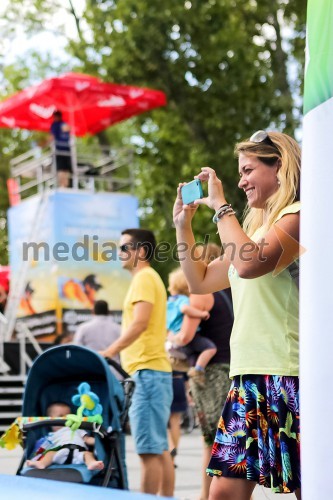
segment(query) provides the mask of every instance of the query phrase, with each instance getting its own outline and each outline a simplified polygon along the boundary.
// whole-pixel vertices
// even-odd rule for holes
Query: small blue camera
[[[184,204],[190,204],[194,202],[194,201],[203,197],[203,191],[201,182],[198,178],[182,186],[181,191],[182,199]]]

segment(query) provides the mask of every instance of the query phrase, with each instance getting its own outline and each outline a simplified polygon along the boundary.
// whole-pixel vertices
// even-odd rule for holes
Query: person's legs
[[[177,455],[177,448],[178,448],[181,435],[181,419],[182,415],[187,409],[187,400],[185,382],[185,374],[182,372],[174,371],[172,375],[173,397],[171,408],[171,412],[168,425],[168,432],[169,450],[174,464],[175,460],[175,456]]]
[[[159,492],[161,496],[172,497],[174,493],[175,482],[175,478],[174,467],[171,455],[170,455],[169,451],[164,451],[162,455],[162,470],[163,470],[161,487]]]
[[[28,465],[26,466],[33,467],[39,469],[44,469],[48,467],[53,463],[53,459],[57,452],[55,451],[48,451],[40,460],[36,461],[32,460],[27,460],[26,464]]]
[[[244,479],[237,479],[224,477],[220,477],[214,476],[210,487],[209,494],[209,500],[250,500],[251,496],[256,484],[255,482]]]
[[[176,412],[178,413],[171,413],[169,420],[169,427],[168,431],[169,439],[169,449],[171,452],[174,448],[175,449],[177,450],[181,434],[181,413]]]
[[[57,187],[65,187],[65,188],[69,187],[70,182],[70,178],[72,170],[70,152],[68,151],[58,151],[55,156],[55,160],[57,177]]]
[[[210,340],[204,337],[197,333],[194,338],[184,349],[188,356],[194,355],[197,356],[194,368],[193,366],[188,372],[188,376],[192,378],[195,383],[201,386],[204,386],[206,381],[205,378],[205,369],[210,361],[216,353],[217,351],[215,344]]]
[[[297,500],[301,500],[301,489],[297,489],[296,491],[295,489],[295,497],[296,495]]]
[[[103,461],[97,460],[96,459],[92,452],[88,451],[84,452],[83,453],[84,461],[86,465],[89,470],[101,470],[104,468],[104,464]]]
[[[201,366],[199,367],[205,368],[216,353],[217,349],[215,348],[211,348],[203,351],[201,353],[198,357],[196,363],[196,367]]]
[[[69,171],[57,171],[57,181],[58,187],[65,187],[65,188],[69,187],[69,183],[70,173]]]
[[[208,476],[206,472],[206,468],[211,456],[212,446],[208,445],[207,445],[204,440],[203,445],[203,454],[202,475],[202,483],[201,487],[200,500],[208,500],[209,496],[209,491],[212,480],[212,477]]]
[[[163,473],[162,468],[162,462],[161,455],[153,454],[139,454],[140,459],[141,463],[141,484],[140,491],[149,494],[156,494],[159,490],[160,485],[162,482],[162,477]]]
[[[206,475],[206,469],[210,460],[210,451],[213,444],[219,419],[221,414],[221,410],[226,398],[230,387],[229,370],[229,365],[217,363],[209,365],[206,370],[206,377],[207,383],[204,388],[195,383],[190,378],[189,383],[192,397],[196,407],[198,417],[202,435],[205,442],[203,460],[202,479],[201,494],[200,499],[204,500],[208,500],[209,488],[212,479]]]
[[[174,473],[171,458],[168,451],[167,430],[167,424],[169,417],[172,398],[172,384],[171,373],[149,370],[142,370],[135,373],[133,377],[136,383],[136,386],[130,410],[130,418],[131,428],[135,443],[137,452],[140,457],[142,474],[141,487],[141,492],[156,494],[160,488],[163,488],[167,481],[173,486],[173,481],[167,464],[171,464],[172,476]],[[165,458],[167,467],[163,471],[164,452],[168,452],[169,460]]]
[[[140,491],[147,493],[169,497],[172,497],[174,492],[175,480],[174,468],[171,456],[168,451],[164,451],[162,455],[145,454],[139,455],[141,463],[141,486]]]
[[[202,486],[199,500],[207,500],[211,497],[209,497],[210,488],[212,481],[213,478],[206,473],[206,468],[211,456],[212,446],[207,445],[204,441],[203,460],[203,469]],[[253,497],[251,495],[250,500],[253,500]],[[253,489],[255,486],[254,484]]]
[[[168,451],[164,451],[162,455],[146,454],[139,455],[141,462],[141,492],[155,494],[159,493],[161,496],[172,497],[174,492],[175,477],[173,464],[170,453]]]

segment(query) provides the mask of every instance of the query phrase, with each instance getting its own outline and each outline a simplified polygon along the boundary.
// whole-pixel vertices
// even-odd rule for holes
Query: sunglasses
[[[128,243],[119,246],[119,250],[122,252],[127,252],[129,250],[133,250],[137,249],[140,245],[141,244]]]
[[[249,138],[250,142],[259,143],[265,142],[265,143],[270,145],[277,149],[276,145],[273,142],[270,138],[267,132],[262,130],[260,130],[256,132]]]

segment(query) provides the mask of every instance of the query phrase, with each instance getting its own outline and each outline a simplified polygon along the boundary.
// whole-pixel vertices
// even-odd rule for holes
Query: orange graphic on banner
[[[275,225],[273,230],[275,230],[280,244],[282,248],[282,253],[272,274],[273,276],[277,276],[279,274],[284,270],[288,268],[291,263],[305,253],[306,249],[300,245],[298,241],[283,230],[279,227]]]

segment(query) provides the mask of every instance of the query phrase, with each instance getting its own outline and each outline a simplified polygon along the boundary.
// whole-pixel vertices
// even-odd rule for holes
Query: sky
[[[2,62],[6,65],[13,63],[17,58],[21,56],[26,52],[36,49],[43,53],[50,53],[56,59],[65,61],[68,60],[64,49],[67,38],[75,38],[76,32],[74,17],[67,11],[70,5],[68,0],[56,0],[56,3],[59,4],[59,8],[51,24],[45,26],[45,31],[28,38],[22,29],[21,23],[18,23],[15,35],[12,40],[1,40],[5,48],[4,52],[5,56]],[[3,17],[10,0],[1,0],[0,5],[0,28],[5,22]],[[77,14],[80,15],[85,7],[85,0],[71,0]],[[63,24],[64,31],[56,30],[55,32],[54,28]]]
[[[49,54],[54,61],[65,63],[70,61],[70,57],[66,54],[65,47],[68,39],[77,37],[77,32],[73,15],[68,12],[70,5],[70,0],[49,0],[58,5],[60,5],[52,21],[49,25],[45,25],[45,31],[28,38],[22,29],[22,24],[18,23],[15,35],[12,40],[0,39],[0,43],[4,46],[5,50],[1,50],[5,55],[1,62],[5,66],[14,63],[17,58],[26,55],[27,60],[29,51],[36,50],[43,54]],[[71,0],[71,2],[77,15],[80,17],[86,6],[86,0]],[[0,0],[0,33],[2,27],[5,23],[3,16],[11,0]],[[295,77],[295,64],[290,60],[288,70],[289,78],[293,81]],[[284,28],[284,37],[286,41],[291,34],[289,29],[286,25]],[[86,40],[88,34],[83,23],[79,24],[85,33]],[[301,140],[301,131],[297,129],[296,134],[298,140]],[[26,0],[26,3],[32,2],[33,4],[33,0]],[[269,39],[269,31],[265,34]],[[62,30],[56,28],[62,26]],[[295,95],[295,101],[299,97]],[[289,50],[286,45],[285,49]],[[258,43],[260,46],[260,39]]]

